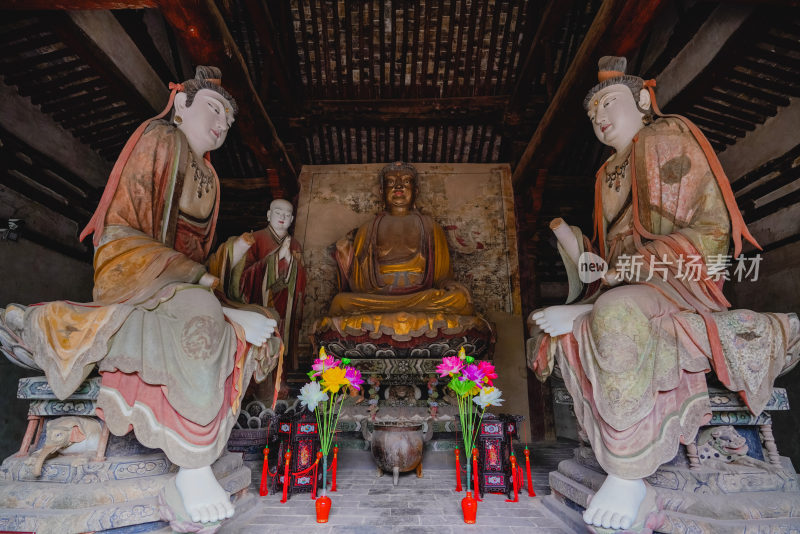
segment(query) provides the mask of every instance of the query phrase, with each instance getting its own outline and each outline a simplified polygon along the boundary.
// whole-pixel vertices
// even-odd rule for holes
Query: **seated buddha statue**
[[[338,269],[339,292],[332,301],[328,316],[316,322],[315,329],[317,334],[333,329],[343,336],[367,335],[376,339],[386,334],[398,341],[406,341],[420,336],[435,337],[441,334],[459,334],[472,327],[491,331],[488,323],[475,314],[470,293],[464,285],[453,279],[449,250],[444,231],[430,216],[419,212],[415,205],[418,189],[416,168],[406,163],[393,163],[381,169],[380,178],[385,209],[369,221],[337,242],[334,254]]]

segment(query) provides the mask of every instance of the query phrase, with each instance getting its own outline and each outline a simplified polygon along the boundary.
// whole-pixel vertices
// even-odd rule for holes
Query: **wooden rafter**
[[[243,139],[265,170],[271,168],[279,170],[280,188],[273,191],[273,196],[292,197],[298,192],[297,175],[284,146],[254,87],[243,58],[219,11],[212,0],[194,0],[190,2],[162,2],[160,7],[165,18],[173,28],[195,64],[217,65],[223,72],[223,84],[239,103],[240,110],[237,122]]]
[[[539,72],[544,55],[544,48],[547,42],[558,29],[564,17],[568,12],[572,2],[561,0],[551,0],[545,8],[530,47],[526,54],[524,63],[518,75],[511,97],[507,122],[512,125],[517,121],[521,110],[529,100],[529,89],[535,75]]]
[[[572,138],[569,130],[585,126],[586,119],[580,104],[587,90],[593,85],[597,70],[597,60],[604,55],[625,55],[637,49],[666,0],[655,0],[645,3],[634,0],[604,0],[578,51],[570,65],[549,106],[536,129],[514,171],[512,179],[516,187],[529,181],[535,174],[536,170],[549,168]]]

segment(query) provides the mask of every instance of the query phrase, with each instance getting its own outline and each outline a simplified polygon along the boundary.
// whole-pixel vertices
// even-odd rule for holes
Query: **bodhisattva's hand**
[[[532,312],[530,316],[529,321],[537,324],[541,330],[553,337],[563,335],[572,332],[574,320],[581,314],[591,311],[593,305],[587,304],[583,305],[578,304],[574,305],[567,305],[553,306],[537,311]]]
[[[259,313],[223,307],[223,313],[232,321],[237,323],[244,329],[246,341],[256,346],[260,347],[272,336],[277,325],[277,321],[266,317]]]
[[[235,265],[242,259],[249,249],[255,242],[252,233],[246,233],[241,236],[234,242],[232,254],[232,264]]]
[[[199,285],[213,289],[217,286],[219,282],[219,278],[209,273],[204,273],[198,282]]]

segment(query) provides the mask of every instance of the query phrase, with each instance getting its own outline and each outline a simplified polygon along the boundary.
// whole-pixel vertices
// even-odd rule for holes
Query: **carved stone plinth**
[[[756,417],[748,413],[736,394],[715,388],[709,388],[713,414],[710,425],[700,428],[696,442],[680,446],[678,455],[645,480],[657,493],[656,509],[651,517],[657,521],[652,531],[667,534],[715,534],[721,532],[735,534],[796,532],[800,521],[800,488],[797,474],[788,458],[779,456],[772,436],[770,416],[765,412]],[[583,445],[575,449],[575,458],[560,463],[557,471],[550,473],[551,494],[543,500],[549,508],[577,529],[585,528],[581,516],[590,498],[604,482],[605,474],[589,447]],[[785,389],[776,388],[766,410],[788,410]]]

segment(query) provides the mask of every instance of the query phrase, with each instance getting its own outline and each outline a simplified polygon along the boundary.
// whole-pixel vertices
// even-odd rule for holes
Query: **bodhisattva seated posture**
[[[366,333],[375,338],[387,335],[400,342],[421,336],[435,337],[439,333],[456,334],[470,328],[488,329],[488,323],[475,315],[470,294],[464,285],[454,280],[450,262],[449,250],[444,231],[430,216],[420,213],[414,205],[418,190],[416,169],[410,164],[394,163],[382,168],[380,175],[385,211],[336,243],[335,257],[338,267],[340,292],[333,298],[328,316],[317,322],[315,332],[334,329],[342,335],[362,335]]]
[[[133,135],[113,169],[97,211],[80,238],[93,233],[95,245],[93,303],[83,304],[60,301],[27,306],[11,305],[0,315],[4,344],[13,339],[15,346],[3,351],[16,363],[43,370],[56,396],[66,399],[97,366],[103,381],[97,400],[97,413],[115,436],[132,430],[143,445],[162,449],[171,462],[180,466],[175,482],[183,505],[193,521],[210,522],[230,517],[234,511],[228,495],[217,481],[210,466],[225,449],[228,436],[236,420],[242,395],[253,373],[263,381],[278,357],[280,339],[271,335],[277,323],[263,308],[258,312],[223,308],[211,290],[218,282],[203,266],[213,240],[219,205],[219,181],[207,155],[222,145],[237,113],[234,99],[221,87],[219,68],[198,66],[195,78],[175,86],[164,113],[142,125]],[[161,120],[175,99],[172,122]]]
[[[653,121],[653,83],[625,74],[625,58],[604,57],[600,62],[599,81],[583,102],[598,139],[616,150],[598,172],[595,187],[595,249],[610,267],[604,277],[584,287],[582,303],[533,311],[529,320],[542,330],[533,367],[542,380],[550,374],[557,358],[580,425],[600,465],[609,474],[582,516],[586,523],[607,528],[631,528],[648,489],[643,480],[676,455],[680,442],[691,442],[711,415],[705,374],[712,370],[727,388],[740,394],[752,412],[759,414],[771,396],[774,378],[785,370],[787,353],[795,350],[797,340],[786,314],[760,314],[744,310],[725,312],[730,305],[710,274],[728,253],[729,241],[733,238],[735,258],[740,254],[742,236],[757,246],[745,227],[727,180],[709,144],[693,124],[678,116],[664,116]],[[577,228],[554,224],[571,283],[571,301],[581,293],[577,268],[582,252],[592,250],[592,244]],[[628,268],[636,260],[638,269]]]
[[[264,229],[229,238],[208,261],[209,272],[221,279],[216,291],[220,298],[232,306],[247,309],[248,305],[266,306],[276,311],[280,317],[278,328],[287,350],[293,350],[296,345],[306,279],[306,275],[302,260],[302,247],[288,232],[294,219],[292,203],[283,199],[276,199],[271,202],[267,215],[268,226]],[[288,387],[282,383],[284,355],[282,353],[277,366],[274,392],[276,400],[281,390],[288,395]]]

